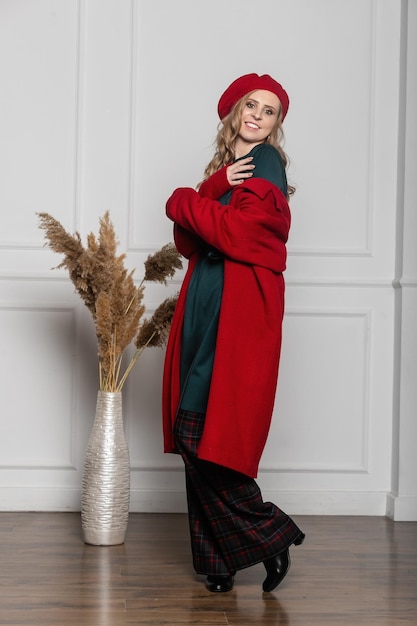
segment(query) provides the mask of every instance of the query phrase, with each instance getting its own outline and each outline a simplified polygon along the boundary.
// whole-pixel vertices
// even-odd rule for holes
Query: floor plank
[[[120,546],[104,547],[88,546],[82,542],[79,513],[0,513],[0,625],[5,626],[91,626],[166,625],[170,626],[200,624],[208,626],[329,626],[344,625],[391,626],[417,624],[417,523],[393,522],[385,518],[351,517],[299,516],[294,519],[308,535],[305,544],[291,549],[292,566],[289,574],[274,593],[262,594],[261,584],[265,574],[261,564],[237,573],[234,590],[225,594],[211,594],[205,589],[203,577],[192,572],[186,515],[177,514],[131,514],[126,542]]]

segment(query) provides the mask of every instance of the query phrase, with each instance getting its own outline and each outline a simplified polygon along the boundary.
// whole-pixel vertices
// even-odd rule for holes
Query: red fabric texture
[[[290,211],[285,197],[277,187],[266,180],[253,178],[234,188],[230,204],[224,206],[210,196],[229,189],[224,170],[219,171],[200,188],[199,193],[189,188],[178,188],[167,202],[167,216],[174,221],[174,236],[178,251],[190,261],[180,293],[167,346],[163,385],[163,423],[165,452],[176,452],[172,431],[179,406],[180,394],[180,365],[181,335],[188,285],[197,260],[202,240],[218,249],[224,256],[224,284],[212,378],[204,431],[198,447],[198,457],[230,468],[256,478],[260,459],[268,436],[274,403],[280,355],[282,321],[284,310],[284,280],[282,275],[286,261],[286,243],[290,226]]]

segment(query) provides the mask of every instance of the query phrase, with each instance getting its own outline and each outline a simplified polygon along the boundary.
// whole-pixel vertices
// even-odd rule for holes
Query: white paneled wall
[[[2,77],[0,129],[0,333],[1,412],[0,417],[0,510],[79,510],[84,453],[94,414],[98,380],[94,327],[64,271],[50,269],[59,263],[59,257],[43,247],[42,233],[37,227],[36,211],[49,211],[70,231],[79,230],[83,237],[98,226],[98,219],[108,208],[128,263],[140,280],[146,255],[172,239],[172,228],[164,213],[165,201],[176,186],[196,186],[210,157],[217,124],[216,105],[221,92],[235,77],[248,72],[270,73],[287,87],[292,102],[285,124],[287,150],[291,160],[289,179],[298,189],[292,202],[293,224],[289,246],[283,352],[274,417],[258,480],[266,496],[291,513],[390,515],[396,519],[417,519],[416,410],[417,347],[415,321],[417,277],[415,197],[416,124],[410,113],[416,109],[416,4],[403,0],[268,0],[255,8],[249,0],[211,1],[187,0],[0,0],[0,69]],[[163,350],[149,349],[141,358],[125,389],[123,403],[132,464],[132,511],[185,511],[182,463],[176,456],[163,455],[160,417]],[[167,287],[150,285],[145,293],[148,312],[179,287],[180,276]]]

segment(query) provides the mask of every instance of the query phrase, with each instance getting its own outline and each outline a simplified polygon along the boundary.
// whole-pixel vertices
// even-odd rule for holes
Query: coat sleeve
[[[191,232],[188,231],[176,223],[175,222],[173,231],[174,233],[174,239],[175,245],[179,253],[183,256],[188,259],[196,252],[200,250],[202,246],[202,242],[201,239]]]
[[[213,199],[218,199],[232,188],[227,179],[226,166],[216,172],[201,184],[198,192],[201,197],[205,197]],[[189,259],[193,253],[201,249],[202,243],[201,239],[193,233],[180,226],[176,222],[174,225],[174,239],[177,249],[185,258]]]
[[[216,248],[226,256],[236,261],[267,267],[277,272],[285,270],[285,242],[287,241],[290,224],[290,214],[288,205],[284,195],[276,186],[262,179],[252,179],[235,188],[230,205],[223,205],[215,200],[204,198],[191,188],[178,188],[167,202],[167,216],[186,230],[192,232],[208,244]]]
[[[198,191],[200,196],[213,199],[218,199],[232,189],[232,187],[229,183],[227,179],[227,165],[222,168],[214,173],[206,180],[202,182]]]

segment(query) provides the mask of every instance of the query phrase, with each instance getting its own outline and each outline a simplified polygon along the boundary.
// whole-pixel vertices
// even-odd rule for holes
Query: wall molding
[[[417,496],[399,496],[391,493],[387,497],[387,502],[386,515],[395,521],[411,521],[415,522],[417,519]]]
[[[308,278],[285,278],[287,288],[291,287],[346,288],[375,289],[395,289],[403,287],[409,287],[413,288],[417,287],[417,279],[408,278],[399,282],[389,277],[377,279],[369,278],[362,279],[341,277],[339,278],[314,277]],[[45,272],[36,271],[32,273],[24,272],[8,271],[0,272],[0,281],[14,281],[71,282],[64,270],[55,270],[55,273],[51,271]],[[173,285],[181,285],[183,278],[175,278],[168,281]],[[156,249],[142,249],[137,252],[145,254],[152,254]],[[184,266],[186,265],[186,260],[183,260]]]
[[[337,515],[344,516],[351,515],[384,516],[386,512],[387,494],[382,492],[340,491],[294,491],[290,492],[282,491],[263,490],[263,496],[265,500],[275,502],[290,515]],[[64,511],[75,512],[80,511],[81,493],[81,488],[54,488],[0,487],[0,511]],[[135,513],[187,513],[185,490],[141,489],[132,489],[130,501],[130,512]],[[7,502],[7,508],[1,503]]]
[[[72,48],[72,66],[74,69],[74,82],[71,86],[72,91],[71,95],[74,101],[74,112],[72,122],[73,133],[72,176],[72,181],[71,197],[67,199],[67,203],[72,209],[73,224],[77,222],[76,218],[78,202],[79,180],[80,176],[79,153],[80,113],[81,108],[80,77],[80,73],[82,64],[81,53],[82,49],[83,27],[84,0],[75,0],[71,18],[73,18],[75,25],[75,30]],[[0,239],[0,250],[11,251],[17,250],[28,251],[41,249],[41,245],[36,241],[30,241],[14,242],[9,239]],[[7,231],[2,231],[2,235],[7,236]],[[24,18],[24,13],[22,13],[22,21]]]
[[[30,459],[25,463],[20,462],[15,464],[9,462],[4,464],[0,464],[0,471],[14,470],[12,471],[23,470],[27,471],[34,470],[48,471],[53,470],[69,470],[73,471],[77,469],[77,422],[76,424],[77,413],[75,409],[76,399],[76,375],[73,356],[71,354],[68,358],[69,371],[68,392],[70,399],[70,405],[68,408],[68,421],[70,434],[70,438],[68,444],[68,460],[61,463],[55,461],[48,464],[40,460],[39,464]],[[16,305],[10,302],[5,305],[0,305],[0,312],[11,313],[9,312],[27,314],[34,313],[42,315],[51,313],[59,315],[62,314],[69,316],[69,326],[74,343],[76,341],[77,331],[77,309],[69,306],[36,305],[27,303],[23,305]]]
[[[81,503],[81,488],[55,487],[41,487],[43,486],[30,487],[12,486],[10,487],[0,486],[0,511],[6,511],[27,512],[34,511],[57,512],[75,512],[80,511]]]

